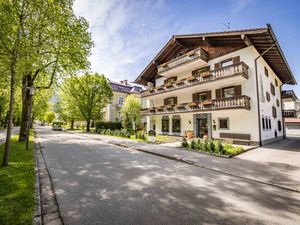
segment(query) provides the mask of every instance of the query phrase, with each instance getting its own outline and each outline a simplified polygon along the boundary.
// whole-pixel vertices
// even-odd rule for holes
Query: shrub
[[[206,139],[203,143],[203,151],[208,151],[208,142]]]
[[[106,121],[102,121],[100,122],[96,122],[95,126],[96,128],[96,132],[98,132],[98,130],[106,129],[115,130],[120,130],[122,129],[122,125],[121,122],[116,122]]]
[[[215,153],[219,154],[223,154],[223,147],[222,143],[218,140],[214,141],[213,142],[214,148],[213,148]]]
[[[194,150],[195,148],[196,150],[196,143],[193,139],[190,144],[190,148]]]
[[[184,137],[182,141],[181,146],[184,148],[188,148],[189,145],[186,138]]]

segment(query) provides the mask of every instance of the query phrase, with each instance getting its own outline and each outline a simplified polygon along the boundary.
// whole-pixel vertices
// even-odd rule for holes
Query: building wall
[[[178,103],[191,102],[192,100],[192,93],[204,91],[209,87],[208,90],[212,90],[212,98],[215,98],[215,89],[216,89],[228,86],[241,85],[242,87],[242,94],[251,97],[251,107],[250,111],[244,109],[234,110],[224,110],[208,111],[212,116],[212,121],[218,122],[218,118],[223,117],[229,117],[230,129],[222,132],[239,133],[247,133],[251,135],[251,141],[258,142],[259,140],[259,133],[258,120],[262,121],[258,116],[256,84],[255,67],[255,59],[259,54],[253,46],[250,46],[214,59],[208,62],[212,71],[214,68],[214,64],[221,61],[237,56],[240,56],[240,60],[249,66],[248,73],[249,77],[248,80],[242,79],[230,80],[233,82],[228,85],[224,78],[224,82],[219,82],[215,81],[208,84],[200,84],[197,91],[192,92],[187,88],[185,93],[176,94],[176,92],[171,92],[168,94],[155,95],[147,97],[147,107],[160,106],[164,104],[164,98],[177,95],[178,99]],[[257,62],[257,69],[259,81],[259,96],[261,116],[271,119],[271,125],[272,129],[263,129],[261,123],[261,131],[262,141],[266,141],[275,138],[275,130],[277,132],[278,137],[283,136],[283,129],[278,132],[278,120],[282,122],[282,118],[281,105],[276,105],[276,99],[278,99],[281,104],[281,82],[273,71],[261,56]],[[193,130],[193,115],[194,113],[184,113],[178,114],[181,118],[181,135],[184,135],[185,130]],[[155,125],[157,133],[161,133],[161,115],[156,115]],[[192,75],[194,68],[177,76],[178,80]],[[218,138],[220,131],[217,124],[217,129],[212,131],[213,138]],[[156,86],[162,85],[166,78],[162,77],[156,80]],[[275,86],[275,96],[272,95],[270,89],[270,82]],[[276,107],[277,118],[273,118],[272,111],[272,106]],[[270,92],[270,103],[266,99],[266,91]],[[265,76],[265,66],[268,70],[269,76]],[[275,78],[279,84],[276,87],[275,83]],[[168,116],[172,119],[172,114]]]

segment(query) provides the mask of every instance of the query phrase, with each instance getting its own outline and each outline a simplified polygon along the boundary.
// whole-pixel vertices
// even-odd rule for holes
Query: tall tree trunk
[[[27,75],[23,78],[22,85],[22,114],[20,128],[19,140],[17,141],[21,142],[26,140],[26,134],[28,123],[29,106],[30,104],[29,99],[30,101],[29,91],[28,87],[31,87],[33,84],[32,80],[31,75]]]
[[[2,166],[6,167],[7,165],[8,167],[9,157],[10,146],[11,132],[13,122],[14,108],[14,103],[15,85],[15,64],[16,58],[15,60],[11,66],[11,71],[10,98],[9,108],[8,121],[6,139],[4,151]]]
[[[71,125],[70,129],[73,130],[74,130],[74,119],[71,120]]]
[[[90,132],[90,119],[87,119],[86,123],[87,121],[87,125],[86,130],[88,132]]]

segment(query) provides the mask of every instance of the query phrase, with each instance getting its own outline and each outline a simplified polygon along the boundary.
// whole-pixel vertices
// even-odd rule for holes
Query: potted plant
[[[192,139],[193,137],[193,131],[188,131],[186,132],[186,136],[188,139]]]

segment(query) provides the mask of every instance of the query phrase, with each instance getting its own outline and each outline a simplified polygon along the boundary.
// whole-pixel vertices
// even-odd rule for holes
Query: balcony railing
[[[172,69],[177,66],[181,65],[185,63],[193,61],[200,58],[207,62],[208,58],[208,53],[201,48],[197,48],[197,49],[191,51],[185,54],[171,60],[165,63],[158,66],[158,73],[162,73],[168,70]]]
[[[156,87],[146,91],[142,93],[142,97],[158,94],[175,90],[196,85],[203,83],[210,82],[228,77],[236,76],[240,76],[240,75],[248,79],[248,67],[244,62],[240,62],[235,64],[220,68],[220,69],[213,70],[204,72],[197,76],[191,76],[187,78],[182,79],[172,83]]]
[[[235,96],[237,97],[233,97],[214,99],[208,100],[201,102],[194,102],[182,103],[175,105],[171,105],[155,107],[147,108],[142,109],[142,115],[166,114],[173,113],[183,113],[185,112],[204,111],[220,110],[227,109],[243,109],[250,110],[250,102],[251,98],[247,96]]]
[[[283,110],[283,117],[291,117],[296,118],[296,110]]]

